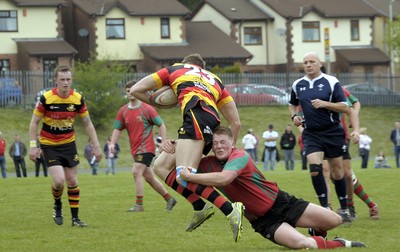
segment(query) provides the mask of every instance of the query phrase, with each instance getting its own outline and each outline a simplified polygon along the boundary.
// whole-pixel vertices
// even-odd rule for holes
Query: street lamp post
[[[391,39],[393,36],[393,3],[397,0],[391,0],[389,4],[389,15],[390,25],[390,29],[389,34]],[[393,48],[391,44],[389,45],[390,53],[390,69],[391,77],[393,78],[395,73],[394,64],[394,59]]]

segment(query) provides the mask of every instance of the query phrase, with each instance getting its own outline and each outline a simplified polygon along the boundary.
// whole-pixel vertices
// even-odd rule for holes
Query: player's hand
[[[160,147],[161,147],[161,150],[166,152],[167,153],[171,154],[175,153],[176,145],[176,140],[172,139],[168,139],[164,141],[163,141]]]
[[[93,148],[93,152],[92,154],[96,157],[96,161],[100,161],[102,158],[102,152],[100,146],[96,147]]]
[[[319,99],[313,99],[315,100],[311,100],[311,103],[313,107],[317,109],[322,108],[324,108],[326,105],[326,101],[323,101]]]
[[[351,138],[352,136],[352,143],[354,144],[358,144],[359,142],[359,132],[357,131],[353,131],[350,135]]]
[[[30,160],[34,161],[35,163],[36,161],[36,159],[40,157],[40,149],[36,147],[32,147],[34,148],[30,148],[29,152],[29,156]]]
[[[188,181],[190,173],[192,173],[185,167],[183,168],[182,169],[182,170],[180,174],[180,176],[183,180]],[[177,182],[180,183],[180,180]]]

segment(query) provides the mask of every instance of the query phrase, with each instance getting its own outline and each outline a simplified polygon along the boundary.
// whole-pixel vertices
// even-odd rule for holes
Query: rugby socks
[[[344,246],[341,242],[337,241],[335,241],[325,240],[323,237],[319,236],[311,236],[310,238],[314,239],[316,242],[319,250],[320,249],[329,249],[333,248],[344,247]]]
[[[354,193],[366,204],[367,204],[369,208],[376,206],[376,204],[369,196],[364,189],[362,185],[355,176],[356,175],[353,175]]]
[[[196,194],[199,199],[198,195],[212,203],[223,212],[226,217],[232,212],[233,208],[230,202],[224,197],[217,192],[213,187],[196,184],[188,182],[187,185],[187,189],[180,185],[176,181],[176,169],[173,169],[167,177],[166,182],[167,186],[168,185],[173,189],[182,195],[184,194],[180,193],[185,191],[185,189],[191,192]],[[193,206],[195,210],[202,210],[203,208],[198,209],[201,203],[197,202],[194,197],[191,202],[187,197],[183,196],[188,199]],[[193,204],[195,201],[198,205],[195,207]],[[188,196],[192,197],[191,195]]]
[[[79,205],[80,195],[80,190],[78,185],[73,187],[68,187],[68,199],[71,210],[72,219],[73,218],[78,218]]]
[[[339,200],[341,210],[342,209],[346,209],[348,208],[347,203],[347,195],[346,184],[346,180],[344,176],[343,175],[342,179],[338,180],[333,179],[334,187],[335,185],[335,190]]]
[[[190,203],[191,203],[195,211],[199,211],[203,209],[206,204],[200,197],[188,189],[178,184],[176,180],[176,171],[174,168],[168,175],[165,181],[166,184],[171,188],[184,197]]]
[[[163,194],[162,196],[166,202],[167,201],[171,198],[171,195],[168,193],[167,192],[164,196]]]
[[[63,193],[64,187],[63,185],[60,189],[56,190],[58,189],[56,189],[52,186],[51,188],[53,197],[56,205],[60,206],[62,204],[61,199]]]
[[[143,196],[136,195],[138,196],[136,196],[136,200],[135,204],[138,205],[143,205]]]
[[[319,173],[315,176],[311,176],[312,183],[315,191],[316,193],[321,206],[327,208],[328,206],[327,187],[323,173],[322,168],[322,164],[316,165],[318,164],[310,164],[310,172],[314,172]]]

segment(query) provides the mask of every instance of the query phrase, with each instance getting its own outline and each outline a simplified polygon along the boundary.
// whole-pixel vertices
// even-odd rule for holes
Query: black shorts
[[[149,167],[151,165],[152,161],[155,156],[153,153],[144,153],[142,154],[137,154],[134,156],[134,160],[135,162],[144,164]]]
[[[296,227],[295,224],[303,214],[306,208],[309,204],[309,202],[297,198],[283,191],[279,191],[278,195],[272,207],[264,216],[260,217],[250,222],[254,230],[259,233],[264,237],[270,240],[275,243],[274,236],[275,232],[280,226],[283,222],[287,223],[293,227]]]
[[[67,168],[71,168],[76,166],[80,163],[75,142],[70,142],[72,143],[69,143],[57,146],[45,145],[41,145],[41,149],[42,149],[45,161],[48,167],[61,165],[62,166]]]
[[[186,111],[183,116],[183,122],[182,126],[178,130],[178,139],[182,139],[205,140],[205,146],[202,153],[206,156],[211,149],[213,133],[214,129],[220,125],[220,120],[217,112],[213,107],[209,106],[202,101],[198,101],[196,105],[192,108]]]
[[[315,152],[324,152],[325,158],[334,158],[342,156],[348,151],[347,146],[345,139],[345,132],[341,126],[336,126],[324,131],[314,131],[306,129],[303,131],[302,135],[304,146],[305,154],[308,155]]]
[[[343,153],[343,160],[351,160],[350,149],[349,151],[350,144],[348,143],[346,143],[347,147],[347,152],[345,153]],[[326,156],[325,158],[324,156],[324,160],[327,160]]]

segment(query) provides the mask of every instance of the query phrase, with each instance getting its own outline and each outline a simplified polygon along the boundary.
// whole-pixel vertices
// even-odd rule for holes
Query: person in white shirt
[[[369,156],[370,148],[371,148],[370,144],[372,143],[372,139],[366,134],[367,128],[360,128],[359,145],[359,153],[361,157],[362,161],[361,168],[366,169],[368,165]]]
[[[245,151],[247,152],[254,162],[255,160],[256,162],[255,155],[255,147],[257,143],[257,140],[253,134],[252,135],[253,131],[254,130],[250,129],[246,132],[248,133],[242,138],[242,142],[244,146]]]
[[[262,137],[264,140],[264,145],[265,147],[263,155],[263,163],[264,161],[263,169],[266,171],[268,168],[268,163],[270,163],[270,170],[272,171],[274,170],[277,153],[277,147],[276,149],[277,141],[277,140],[279,136],[278,132],[277,132],[272,129],[274,128],[272,124],[268,125],[269,130],[264,132]]]

